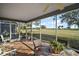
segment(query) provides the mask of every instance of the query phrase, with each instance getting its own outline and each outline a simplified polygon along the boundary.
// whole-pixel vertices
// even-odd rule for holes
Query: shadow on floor
[[[34,49],[30,47],[30,46],[23,42],[20,42],[31,50],[34,51]]]

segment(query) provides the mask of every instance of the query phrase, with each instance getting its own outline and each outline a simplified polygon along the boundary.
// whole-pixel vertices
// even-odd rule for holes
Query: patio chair
[[[40,46],[36,47],[35,55],[38,56],[42,56],[40,55],[47,56],[52,54],[51,50],[53,50],[48,46]]]
[[[16,49],[14,49],[7,52],[2,53],[4,54],[0,54],[0,56],[16,56]]]
[[[4,39],[3,35],[0,35],[1,39],[2,42],[5,43],[10,40],[8,39]]]
[[[43,41],[41,46],[40,43],[40,41],[39,40],[35,40],[34,43],[34,48],[35,46],[34,50],[35,54],[34,55],[38,56],[42,55],[46,56],[51,55],[52,49],[50,46],[51,45],[49,45],[44,42]]]

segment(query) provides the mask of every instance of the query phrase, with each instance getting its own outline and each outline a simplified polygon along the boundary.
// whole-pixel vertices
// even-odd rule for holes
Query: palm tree
[[[62,18],[61,22],[64,23],[62,22],[67,22],[68,26],[69,29],[71,25],[76,24],[78,27],[79,29],[79,10],[72,10],[74,11],[70,11],[65,13],[60,16],[61,20]]]

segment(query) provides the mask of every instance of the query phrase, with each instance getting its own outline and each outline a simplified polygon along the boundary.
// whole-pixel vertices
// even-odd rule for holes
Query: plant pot
[[[53,49],[53,53],[56,54],[60,54],[61,51],[57,50],[58,49]]]

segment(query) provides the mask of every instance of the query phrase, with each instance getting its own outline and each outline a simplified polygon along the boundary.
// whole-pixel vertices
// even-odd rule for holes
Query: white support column
[[[10,22],[10,40],[12,37],[12,27],[11,26],[12,24]]]
[[[1,32],[1,21],[0,23],[0,34]]]
[[[40,22],[40,44],[42,44],[41,32],[41,19]]]
[[[31,40],[33,40],[33,36],[32,25],[32,21],[31,23]]]
[[[21,39],[20,32],[19,33],[19,41]],[[20,22],[18,25],[19,29],[20,27]]]
[[[26,40],[27,38],[27,23],[26,25]]]
[[[57,23],[57,14],[55,17],[56,22],[55,26],[56,24],[56,41],[58,41],[58,37],[57,32],[58,32]]]

